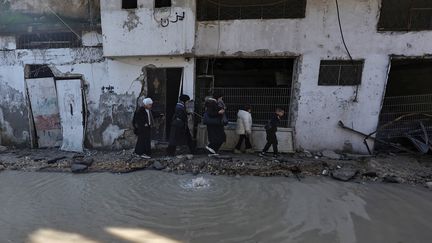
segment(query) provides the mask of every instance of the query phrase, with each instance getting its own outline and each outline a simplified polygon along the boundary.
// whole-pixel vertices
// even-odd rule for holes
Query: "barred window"
[[[155,0],[155,8],[158,8],[171,7],[172,3],[171,4],[171,0]]]
[[[351,60],[344,61],[338,60],[322,60],[320,66],[318,85],[338,85],[342,86],[351,85],[359,85],[361,82],[361,80],[364,60],[349,61]]]
[[[73,33],[69,32],[56,32],[52,33],[46,33],[28,34],[24,34],[17,36],[17,49],[39,49],[60,48],[70,48],[81,47],[81,41],[78,36]]]
[[[382,0],[381,12],[378,25],[378,30],[383,31],[409,31],[432,30],[432,0]]]
[[[200,21],[223,20],[244,19],[267,19],[290,18],[305,18],[306,0],[241,0],[237,1],[229,0],[197,0],[197,19]]]

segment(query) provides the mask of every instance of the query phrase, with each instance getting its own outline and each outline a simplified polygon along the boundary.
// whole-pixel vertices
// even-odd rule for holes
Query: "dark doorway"
[[[412,138],[421,140],[424,135],[422,125],[432,139],[432,118],[426,114],[432,115],[432,59],[393,59],[391,62],[391,69],[389,75],[382,109],[380,115],[378,127],[377,137],[388,142],[396,143],[414,149]],[[390,147],[376,144],[375,148],[377,151],[392,150]]]
[[[283,107],[288,114],[283,118],[283,126],[289,126],[289,117],[292,81],[293,79],[294,58],[220,58],[218,59],[197,59],[197,75],[196,88],[197,100],[195,109],[199,112],[203,112],[203,102],[206,96],[210,96],[215,91],[223,94],[225,103],[228,107],[227,114],[229,121],[234,122],[237,120],[237,113],[238,109],[247,104],[252,106],[253,123],[264,125],[275,111],[276,107]]]
[[[183,68],[152,68],[147,70],[148,80],[148,96],[154,100],[153,110],[158,113],[164,114],[165,116],[155,119],[155,125],[156,127],[153,134],[154,140],[164,141],[168,138],[170,130],[171,122],[178,99],[179,91],[183,72]]]

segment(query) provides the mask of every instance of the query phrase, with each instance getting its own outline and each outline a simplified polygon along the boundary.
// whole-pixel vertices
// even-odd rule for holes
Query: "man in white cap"
[[[139,108],[136,111],[133,118],[133,122],[134,132],[138,137],[135,149],[135,153],[143,158],[150,159],[151,151],[151,128],[154,123],[153,116],[151,109],[153,104],[152,98],[148,98],[140,97],[138,101]]]

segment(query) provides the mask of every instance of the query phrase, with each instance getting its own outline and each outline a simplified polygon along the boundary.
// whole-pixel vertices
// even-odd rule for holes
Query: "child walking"
[[[271,145],[273,147],[273,151],[274,157],[278,157],[278,143],[276,134],[277,130],[277,126],[279,125],[281,119],[284,115],[285,111],[281,108],[277,108],[271,119],[270,119],[265,127],[266,131],[266,138],[267,142],[265,146],[259,156],[265,156],[267,152]]]
[[[238,154],[242,153],[241,148],[244,140],[245,142],[245,152],[248,153],[253,153],[252,147],[249,138],[251,134],[252,124],[251,107],[250,105],[246,105],[238,111],[237,116],[237,120],[236,133],[239,135],[239,139],[237,144],[234,150],[234,153]]]

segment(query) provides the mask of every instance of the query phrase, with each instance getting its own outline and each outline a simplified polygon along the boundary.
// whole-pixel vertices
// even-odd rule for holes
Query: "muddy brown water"
[[[0,173],[0,242],[28,242],[32,243],[71,242],[169,243],[188,242],[201,242],[205,243],[220,242],[300,242],[309,243],[360,242],[399,243],[432,242],[432,192],[420,187],[401,185],[341,183],[327,179],[307,178],[301,182],[288,178],[276,177],[272,178],[244,177],[239,178],[203,176],[203,178],[187,175],[182,176],[154,171],[145,171],[120,175],[105,173],[79,175],[56,173],[39,173],[6,171]]]

